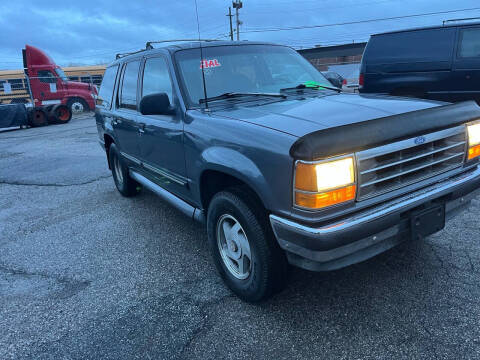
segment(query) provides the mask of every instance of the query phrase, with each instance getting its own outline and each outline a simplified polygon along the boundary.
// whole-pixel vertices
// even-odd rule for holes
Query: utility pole
[[[232,42],[233,40],[233,33],[232,18],[233,16],[231,12],[231,7],[229,7],[229,11],[228,15],[225,16],[229,17],[230,27],[230,38]]]
[[[243,7],[243,4],[241,0],[236,0],[232,1],[233,8],[236,10],[235,17],[236,15],[236,33],[237,41],[241,40],[240,39],[239,31],[239,27],[242,23],[239,19],[239,9]]]

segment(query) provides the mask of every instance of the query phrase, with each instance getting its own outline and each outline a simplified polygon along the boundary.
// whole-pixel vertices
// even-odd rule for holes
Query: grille
[[[405,140],[370,149],[357,153],[358,190],[357,199],[362,200],[394,190],[429,178],[463,165],[466,148],[466,137],[464,125],[453,128],[432,133],[419,137]]]

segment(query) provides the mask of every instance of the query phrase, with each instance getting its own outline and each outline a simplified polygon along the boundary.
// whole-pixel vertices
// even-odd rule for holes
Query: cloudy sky
[[[194,0],[136,0],[132,1],[110,0],[37,0],[2,0],[0,4],[0,69],[22,68],[21,49],[27,43],[45,50],[60,65],[109,63],[113,58],[115,53],[137,50],[150,40],[194,38],[198,36]],[[336,24],[383,18],[463,9],[480,8],[479,0],[255,0],[244,0],[240,15],[243,24],[241,28],[241,39],[252,40],[266,40],[298,47],[310,47],[317,44],[326,45],[368,40],[369,34],[395,29],[440,24],[442,20],[469,17],[480,17],[480,9],[392,20],[282,31],[278,31],[279,28]],[[202,38],[227,38],[229,29],[228,19],[225,15],[231,2],[226,0],[197,0]]]

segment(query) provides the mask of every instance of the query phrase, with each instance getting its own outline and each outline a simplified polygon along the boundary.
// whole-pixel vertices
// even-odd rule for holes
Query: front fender
[[[256,193],[263,203],[265,208],[270,209],[271,189],[267,182],[265,177],[259,167],[247,156],[233,149],[219,146],[214,146],[203,151],[200,158],[202,163],[200,167],[200,171],[197,178],[200,179],[203,172],[209,170],[215,170],[227,174],[236,178],[248,185]],[[198,191],[200,195],[199,187]]]

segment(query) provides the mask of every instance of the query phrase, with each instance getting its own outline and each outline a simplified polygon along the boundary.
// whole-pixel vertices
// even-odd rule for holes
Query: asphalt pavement
[[[480,359],[480,199],[474,200],[469,210],[448,223],[446,229],[420,242],[409,242],[366,262],[333,272],[313,273],[293,268],[286,289],[267,302],[257,305],[246,304],[231,294],[219,278],[211,261],[204,229],[146,190],[134,198],[123,198],[116,190],[100,146],[93,117],[87,114],[74,118],[69,124],[4,132],[0,132],[0,359],[345,359]]]

